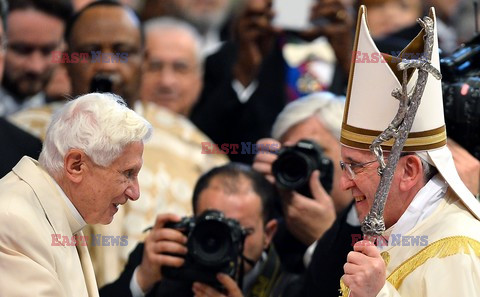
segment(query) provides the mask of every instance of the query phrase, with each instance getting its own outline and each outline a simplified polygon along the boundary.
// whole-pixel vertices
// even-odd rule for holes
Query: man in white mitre
[[[443,111],[441,81],[429,73],[423,94],[409,134],[394,172],[383,215],[386,230],[382,235],[383,247],[365,240],[356,243],[353,251],[348,254],[341,283],[341,293],[345,296],[357,297],[376,296],[480,296],[480,204],[461,181],[455,168],[451,153],[446,146],[447,139]],[[398,100],[392,96],[392,90],[402,87],[402,72],[397,69],[398,60],[383,54],[387,63],[360,63],[352,62],[341,135],[341,148],[343,174],[341,182],[343,189],[351,190],[361,222],[372,208],[376,191],[381,179],[378,172],[379,162],[369,148],[375,138],[389,126],[399,108]],[[429,11],[433,27],[429,40],[425,28],[402,52],[399,58],[407,54],[411,57],[416,53],[422,53],[423,64],[440,70],[435,15],[433,8]],[[366,8],[361,6],[359,13],[354,51],[370,54],[379,53],[369,33],[366,21]],[[422,74],[416,69],[408,73],[408,89],[409,95],[420,82],[416,80]],[[386,162],[393,144],[392,139],[382,144]],[[424,50],[425,43],[430,41],[433,45],[431,60]]]

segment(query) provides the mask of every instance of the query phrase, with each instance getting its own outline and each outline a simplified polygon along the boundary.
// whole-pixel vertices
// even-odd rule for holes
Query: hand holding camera
[[[249,85],[257,76],[261,64],[264,58],[269,54],[273,47],[276,32],[271,24],[271,20],[273,16],[273,12],[271,8],[271,0],[247,0],[244,7],[237,17],[234,23],[233,32],[234,39],[238,47],[236,62],[233,68],[233,76],[245,87]]]
[[[237,283],[229,275],[223,274],[218,274],[217,279],[224,287],[227,294],[224,294],[209,286],[198,282],[194,283],[192,288],[195,295],[195,297],[226,297],[224,296],[233,297],[243,297],[243,294]]]
[[[165,228],[165,224],[169,222],[176,222],[180,221],[180,217],[172,214],[164,214],[157,216],[154,226],[146,238],[142,260],[137,272],[137,281],[143,292],[149,291],[155,283],[163,279],[162,270],[162,266],[179,267],[184,264],[184,260],[181,256],[187,253],[186,243],[188,238],[180,231],[169,228]],[[181,255],[179,256],[172,256],[174,255]]]
[[[185,261],[181,267],[166,265],[162,266],[162,275],[167,278],[194,282],[201,282],[221,290],[223,286],[217,279],[217,274],[222,273],[227,275],[233,279],[238,279],[241,274],[240,270],[243,251],[244,241],[247,233],[237,220],[226,218],[222,212],[215,210],[208,210],[196,217],[185,217],[178,223],[171,222],[164,225],[174,231],[178,230],[187,236],[187,252],[183,253]]]
[[[327,37],[329,42],[333,48],[339,64],[347,75],[349,72],[351,60],[351,50],[353,46],[355,17],[355,13],[351,3],[349,1],[341,0],[322,0],[316,2],[313,6],[311,12],[311,20],[314,25],[311,29],[301,32],[300,35],[304,40],[313,40],[321,36]]]
[[[257,154],[254,161],[253,168],[262,173],[271,181],[276,183],[282,190],[282,206],[288,228],[293,235],[304,244],[309,245],[318,239],[332,224],[335,219],[335,209],[332,198],[328,194],[332,187],[333,169],[331,162],[323,153],[322,149],[311,141],[307,140],[300,140],[296,145],[283,147],[277,153],[262,151]],[[275,147],[280,147],[280,143],[273,139],[262,139],[257,142],[258,147],[270,148]]]

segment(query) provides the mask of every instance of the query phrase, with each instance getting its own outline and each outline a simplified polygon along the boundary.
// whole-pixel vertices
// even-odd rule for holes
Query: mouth
[[[359,196],[354,196],[354,198],[356,202],[357,203],[358,203],[366,199],[367,198],[363,195]]]

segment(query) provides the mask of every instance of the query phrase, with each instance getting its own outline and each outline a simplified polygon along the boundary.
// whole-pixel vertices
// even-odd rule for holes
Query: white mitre
[[[398,111],[399,103],[391,94],[395,88],[401,88],[402,72],[395,68],[402,57],[409,59],[411,54],[417,58],[424,53],[424,37],[425,33],[423,29],[396,58],[386,54],[380,53],[370,35],[366,19],[366,7],[362,5],[359,10],[354,47],[354,53],[351,66],[341,136],[341,145],[364,150],[368,150],[370,145],[377,136],[388,127]],[[447,139],[445,126],[441,82],[429,74],[421,102],[403,151],[408,152],[416,152],[430,163],[435,166],[449,185],[476,217],[480,219],[480,204],[460,179],[456,170],[451,153],[446,146]],[[435,11],[432,7],[429,14],[435,24],[434,33],[434,42],[431,63],[436,69],[440,69]],[[418,71],[409,74],[408,91],[412,90],[417,80]],[[384,151],[389,151],[393,144],[393,139],[381,145]],[[363,60],[364,55],[370,56],[370,62]],[[359,58],[357,63],[357,53]]]

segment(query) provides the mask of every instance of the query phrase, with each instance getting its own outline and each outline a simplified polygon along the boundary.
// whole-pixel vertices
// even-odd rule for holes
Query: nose
[[[173,69],[170,67],[165,66],[162,70],[158,75],[158,80],[160,85],[164,87],[169,87],[173,86],[176,82],[176,76]]]
[[[139,180],[135,179],[130,186],[126,189],[125,193],[129,200],[135,201],[139,199],[140,195],[140,191],[138,181]]]
[[[47,55],[47,57],[46,57],[39,51],[38,50],[33,52],[27,62],[27,70],[36,74],[41,74],[45,72],[48,64],[50,62]]]
[[[354,181],[352,180],[348,177],[346,172],[342,172],[342,174],[340,180],[340,188],[345,191],[350,189],[351,188],[355,185]]]
[[[100,72],[111,73],[118,72],[120,62],[119,61],[118,62],[116,57],[113,56],[116,54],[109,52],[102,52],[98,55],[100,56],[92,57],[92,63],[94,63],[96,72]]]

